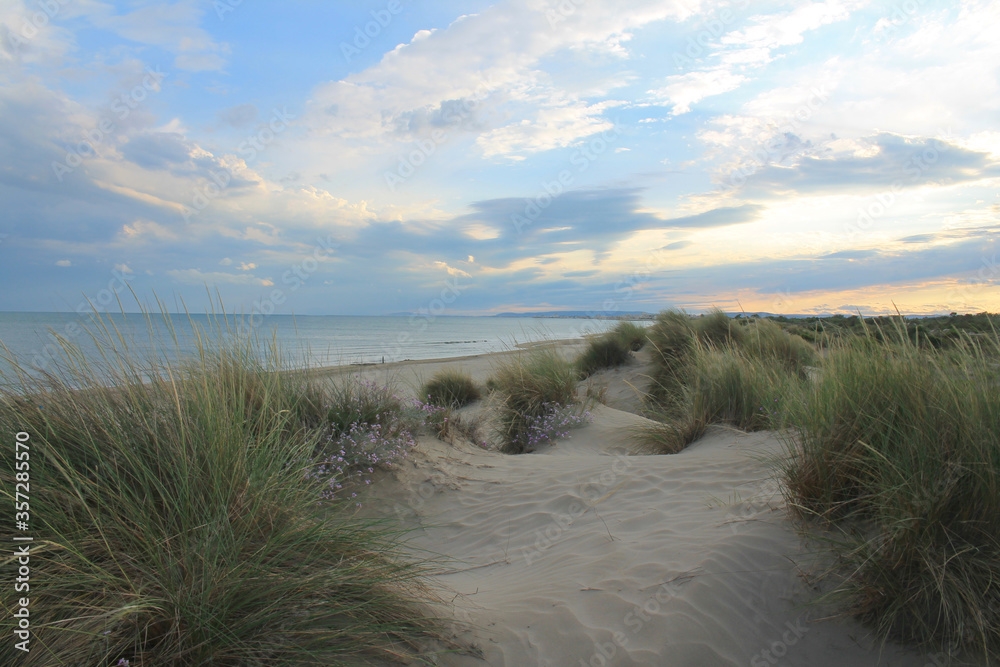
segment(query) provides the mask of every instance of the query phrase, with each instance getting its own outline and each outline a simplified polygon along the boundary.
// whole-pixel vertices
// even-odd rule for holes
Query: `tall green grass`
[[[792,375],[777,361],[767,357],[761,358],[731,345],[719,349],[697,341],[686,355],[683,373],[668,399],[654,408],[652,415],[658,423],[642,430],[639,440],[653,452],[666,454],[678,452],[700,437],[709,424],[724,424],[748,431],[779,428],[783,422],[785,405],[800,389],[801,379]]]
[[[717,310],[696,319],[674,309],[660,314],[649,331],[654,363],[648,395],[650,414],[661,423],[645,431],[639,438],[655,451],[670,453],[679,451],[702,435],[707,426],[714,423],[727,424],[745,430],[779,428],[782,409],[789,396],[795,395],[810,363],[815,363],[815,350],[798,336],[789,335],[772,322],[758,320],[745,325]]]
[[[497,434],[502,444],[502,450],[507,453],[520,454],[528,449],[533,425],[557,408],[574,402],[578,376],[576,367],[561,356],[553,347],[539,347],[527,353],[510,357],[497,367],[492,376],[498,401],[497,412]]]
[[[626,364],[631,358],[629,343],[622,339],[612,335],[606,334],[589,341],[587,347],[580,355],[575,362],[581,377],[585,378],[600,370],[617,367]]]
[[[645,327],[629,321],[621,321],[611,330],[610,334],[623,341],[629,350],[634,351],[638,351],[646,345],[647,341],[647,333]]]
[[[20,366],[3,384],[18,386],[0,396],[0,430],[10,437],[21,431],[30,433],[32,572],[31,593],[32,653],[15,652],[12,643],[14,595],[4,593],[0,663],[32,665],[221,665],[358,664],[415,655],[417,643],[434,631],[424,603],[432,598],[420,579],[421,568],[403,557],[397,534],[354,517],[347,506],[320,500],[326,483],[309,474],[328,428],[332,398],[299,376],[280,372],[280,352],[272,345],[263,360],[251,335],[239,335],[218,343],[220,331],[202,333],[196,358],[175,363],[138,358],[126,339],[105,324],[94,333],[103,359],[89,360],[65,340],[57,373],[39,379]],[[5,457],[0,470],[4,500],[13,506],[14,457]]]
[[[848,596],[852,611],[869,622],[882,634],[921,643],[957,645],[996,659],[1000,645],[1000,385],[995,342],[976,344],[968,340],[957,352],[940,353],[932,347],[914,345],[903,333],[893,343],[867,336],[835,343],[828,351],[820,373],[798,404],[789,405],[789,421],[795,430],[785,477],[791,500],[801,512],[843,525],[847,535],[837,548],[846,565],[846,575],[837,592]]]
[[[428,403],[447,408],[459,408],[480,399],[481,393],[469,374],[453,370],[440,370],[422,386],[421,393],[426,398]]]

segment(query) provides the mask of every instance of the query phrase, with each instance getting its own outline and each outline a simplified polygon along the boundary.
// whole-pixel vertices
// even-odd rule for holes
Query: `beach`
[[[711,426],[703,437],[676,455],[644,455],[632,435],[648,421],[639,414],[638,392],[649,367],[647,349],[626,367],[600,372],[588,381],[606,400],[591,407],[591,421],[539,450],[518,457],[486,450],[460,437],[448,442],[423,434],[407,460],[379,478],[364,497],[362,512],[400,523],[415,556],[433,558],[430,580],[443,600],[434,612],[447,619],[452,651],[432,658],[440,665],[809,665],[942,665],[942,657],[879,641],[859,622],[840,617],[841,607],[812,604],[821,591],[813,580],[824,563],[812,538],[820,537],[813,526],[805,532],[786,506],[772,463],[786,451],[777,432],[746,433],[726,426]],[[482,384],[510,352],[495,355],[336,369],[413,392],[441,369],[460,370]],[[578,354],[585,344],[566,341],[554,344],[568,360]],[[458,414],[481,417],[477,403]]]

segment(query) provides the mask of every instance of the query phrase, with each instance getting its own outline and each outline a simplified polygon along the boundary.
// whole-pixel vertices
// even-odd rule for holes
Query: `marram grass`
[[[882,634],[924,644],[957,646],[995,660],[1000,652],[1000,382],[995,341],[967,342],[956,350],[941,352],[897,336],[897,342],[886,342],[867,337],[835,343],[824,360],[821,373],[799,403],[790,405],[789,422],[795,427],[785,477],[791,501],[804,514],[843,525],[846,537],[837,548],[847,568],[838,593],[847,596],[852,611],[875,626]]]
[[[540,347],[504,360],[495,370],[492,376],[494,387],[494,399],[497,403],[496,416],[496,431],[502,450],[507,453],[518,454],[528,450],[532,431],[538,421],[559,408],[574,403],[578,376],[576,366],[561,357],[554,348]]]
[[[421,568],[402,556],[398,534],[352,516],[349,505],[320,501],[324,483],[305,475],[315,457],[329,406],[320,387],[308,388],[298,376],[279,372],[277,349],[261,362],[253,338],[241,335],[219,344],[213,332],[204,332],[195,359],[168,363],[137,359],[123,338],[106,328],[96,331],[104,359],[95,364],[66,342],[58,374],[35,380],[24,368],[4,380],[18,385],[0,398],[0,432],[30,434],[32,569],[30,600],[32,639],[28,655],[12,647],[14,594],[10,587],[4,592],[0,664],[38,665],[137,666],[355,664],[414,656],[418,643],[435,631],[424,605],[432,596],[420,581]],[[5,457],[0,472],[5,503],[13,506],[13,457]],[[2,565],[10,572],[9,550]]]

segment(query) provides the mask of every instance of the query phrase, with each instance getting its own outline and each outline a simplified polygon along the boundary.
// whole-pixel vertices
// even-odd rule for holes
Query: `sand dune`
[[[452,637],[470,650],[436,658],[440,665],[810,665],[936,665],[935,658],[895,646],[874,646],[867,631],[855,622],[829,617],[835,610],[804,606],[817,595],[802,574],[815,564],[785,508],[768,461],[781,454],[782,446],[773,433],[747,434],[713,426],[703,439],[674,456],[635,455],[628,433],[644,421],[641,416],[599,405],[590,424],[573,430],[570,437],[531,455],[506,456],[467,444],[450,445],[425,436],[410,461],[377,486],[367,510],[398,517],[412,531],[409,545],[447,558],[432,579],[449,593],[440,613],[457,620]]]

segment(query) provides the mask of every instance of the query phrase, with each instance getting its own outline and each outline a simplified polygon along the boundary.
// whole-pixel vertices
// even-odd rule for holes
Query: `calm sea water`
[[[276,339],[290,367],[318,366],[456,357],[511,349],[515,344],[550,339],[570,339],[604,331],[616,325],[613,321],[553,318],[445,317],[367,317],[274,315],[251,327],[261,341]],[[77,345],[85,356],[96,360],[98,351],[93,336],[102,337],[101,327],[92,317],[66,313],[8,313],[0,313],[0,340],[24,368],[53,370],[58,356],[54,333]],[[149,315],[104,315],[104,324],[117,330],[137,356],[148,356],[151,352],[170,359],[194,353],[197,330],[211,336],[225,336],[250,326],[249,318],[229,317],[225,319],[202,315]]]

